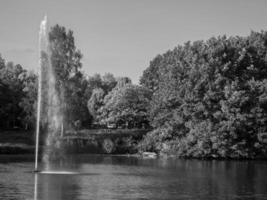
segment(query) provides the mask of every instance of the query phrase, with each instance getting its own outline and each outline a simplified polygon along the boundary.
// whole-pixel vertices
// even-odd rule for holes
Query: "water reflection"
[[[79,182],[79,178],[74,175],[80,171],[79,167],[80,165],[71,156],[67,160],[66,158],[62,159],[59,159],[52,162],[45,162],[39,167],[44,170],[34,175],[34,200],[61,200],[59,199],[68,200],[73,200],[78,199],[79,189],[80,191]]]
[[[61,200],[59,199],[68,200],[73,200],[78,199],[79,189],[80,189],[78,185],[77,180],[74,176],[70,175],[52,175],[44,174],[46,175],[39,174],[38,177],[39,182],[36,184],[38,185],[37,189],[36,200],[38,199],[47,200]]]
[[[37,200],[38,194],[38,175],[39,174],[35,173],[34,178],[34,200]]]
[[[67,160],[55,162],[48,166],[42,167],[56,171],[61,170],[79,172],[79,174],[37,174],[29,173],[33,168],[33,162],[24,162],[21,160],[14,162],[10,160],[6,162],[0,159],[0,199],[15,200],[21,199],[26,200],[80,200],[97,199],[101,200],[108,199],[196,199],[204,200],[215,199],[243,199],[256,200],[267,199],[267,162],[263,161],[213,161],[183,160],[166,158],[160,159],[143,159],[136,157],[83,155],[71,157]]]

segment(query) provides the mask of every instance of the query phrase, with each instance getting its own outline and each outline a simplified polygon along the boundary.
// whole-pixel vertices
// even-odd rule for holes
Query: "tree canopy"
[[[105,97],[104,101],[104,105],[100,111],[102,116],[100,116],[102,123],[114,123],[120,125],[126,125],[126,127],[137,127],[141,128],[142,124],[148,125],[148,117],[147,110],[151,97],[151,91],[146,88],[141,86],[135,85],[129,83],[122,86],[118,85]]]
[[[163,54],[155,57],[144,71],[140,79],[140,85],[133,85],[129,77],[115,77],[111,72],[103,75],[97,74],[87,77],[82,71],[82,54],[76,47],[73,32],[62,26],[57,25],[52,27],[49,36],[51,52],[51,63],[56,75],[56,89],[59,95],[66,128],[72,128],[77,124],[87,128],[94,123],[105,125],[114,124],[118,127],[132,128],[153,127],[152,131],[146,135],[139,146],[141,151],[155,151],[161,153],[168,153],[188,157],[253,158],[267,156],[267,146],[263,139],[267,134],[267,31],[253,32],[247,37],[213,37],[205,41],[187,42],[183,45],[179,45]],[[6,61],[0,56],[0,119],[0,129],[8,129],[18,127],[29,129],[34,129],[36,118],[37,84],[38,76],[32,72],[27,71],[21,65]],[[43,55],[43,59],[48,59],[48,55]]]
[[[155,129],[144,141],[143,146],[158,151],[163,151],[174,152],[180,156],[199,157],[255,157],[261,155],[266,155],[266,144],[264,144],[258,139],[258,135],[267,131],[267,100],[266,95],[267,71],[267,32],[253,32],[247,37],[228,37],[224,36],[216,38],[213,37],[206,41],[187,42],[182,46],[177,46],[175,49],[155,58],[144,72],[141,78],[141,84],[154,90],[149,112]]]
[[[62,102],[62,107],[65,124],[65,126],[72,126],[74,121],[79,121],[84,124],[89,123],[90,117],[87,108],[86,100],[84,99],[84,95],[87,85],[87,83],[83,74],[80,70],[82,66],[81,61],[82,55],[80,51],[76,49],[73,31],[69,30],[62,26],[56,25],[51,28],[51,30],[49,33],[49,38],[51,50],[51,62],[56,78],[56,87],[60,97],[60,102]]]
[[[15,65],[11,62],[5,63],[4,59],[0,57],[0,92],[1,96],[0,101],[0,118],[3,119],[0,123],[2,128],[12,128],[16,127],[21,126],[21,120],[24,116],[23,110],[19,105],[20,101],[23,97],[24,96],[23,87],[23,77],[26,71],[20,66],[22,65]]]

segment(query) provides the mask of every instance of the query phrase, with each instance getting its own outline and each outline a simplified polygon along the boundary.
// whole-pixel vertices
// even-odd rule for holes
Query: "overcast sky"
[[[87,0],[0,0],[0,52],[6,60],[21,64],[28,69],[38,69],[38,34],[39,24],[45,14],[48,15],[50,25],[59,24],[73,30],[77,48],[81,50],[83,57],[83,70],[89,75],[100,73],[110,72],[118,76],[129,76],[137,84],[144,69],[149,66],[149,62],[157,55],[165,52],[170,49],[189,40],[205,40],[212,36],[225,35],[247,35],[252,31],[267,30],[267,0],[197,0],[193,1],[187,0],[182,1],[176,0],[96,0],[92,1]]]

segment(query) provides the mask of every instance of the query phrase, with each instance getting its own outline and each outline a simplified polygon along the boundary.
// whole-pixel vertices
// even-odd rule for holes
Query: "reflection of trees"
[[[255,162],[219,161],[180,160],[174,159],[162,159],[158,160],[148,159],[137,159],[133,165],[117,158],[112,160],[113,163],[119,164],[118,169],[120,172],[114,179],[113,175],[110,179],[114,181],[114,185],[121,188],[122,193],[126,192],[126,188],[131,192],[126,195],[129,196],[133,193],[135,194],[135,198],[154,199],[198,199],[202,200],[211,199],[229,199],[238,198],[242,199],[246,198],[253,199],[264,197],[264,193],[267,188],[265,179],[267,171],[262,169],[258,173],[260,166],[256,167]],[[120,176],[123,183],[123,186],[115,181],[120,179]],[[105,187],[112,188],[111,186],[106,184]],[[130,164],[129,168],[123,164]],[[132,166],[135,164],[139,166],[136,168]]]
[[[13,184],[4,184],[0,183],[0,197],[1,199],[10,200],[8,199],[17,200],[21,200],[25,198],[21,196],[21,191]]]
[[[261,167],[256,167],[255,162],[247,161],[210,161],[188,160],[173,160],[169,159],[168,161],[164,160],[162,165],[160,161],[157,166],[168,170],[168,172],[160,170],[153,172],[151,169],[151,174],[158,173],[154,176],[151,176],[150,183],[152,185],[156,185],[160,177],[160,187],[162,192],[168,193],[167,197],[186,197],[202,199],[228,199],[237,198],[244,199],[242,198],[256,199],[266,191],[266,181],[263,177],[262,179],[258,176],[266,177],[266,170],[261,172],[260,176],[258,172]]]
[[[39,174],[38,177],[38,192],[37,199],[50,200],[79,200],[78,196],[80,195],[80,188],[78,182],[79,176],[69,175],[57,175],[53,174],[49,175],[50,174],[43,175]]]
[[[256,161],[210,161],[188,160],[172,159],[168,158],[164,159],[142,159],[134,157],[129,158],[120,156],[113,156],[85,155],[80,157],[71,156],[69,161],[61,164],[61,167],[70,165],[72,169],[76,168],[78,172],[86,173],[82,175],[38,175],[39,180],[38,193],[39,199],[47,199],[56,200],[61,199],[65,200],[74,199],[123,199],[127,198],[138,199],[198,199],[202,200],[211,199],[263,199],[267,189],[267,185],[266,174],[267,176],[266,164],[261,166],[261,163]]]
[[[80,170],[80,163],[78,159],[79,156],[71,155],[62,154],[61,156],[56,157],[56,159],[51,160],[48,162],[44,162],[42,168],[45,171],[64,171],[79,172]]]
[[[37,199],[52,200],[74,200],[79,199],[78,196],[80,193],[79,180],[80,176],[73,175],[69,174],[38,174],[36,182],[37,186]],[[69,155],[67,156],[59,157],[51,162],[45,162],[43,168],[44,170],[53,172],[57,171],[62,172],[60,171],[73,172],[80,172],[80,164],[74,156]]]

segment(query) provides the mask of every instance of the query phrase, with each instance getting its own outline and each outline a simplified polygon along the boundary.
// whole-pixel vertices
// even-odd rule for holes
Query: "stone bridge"
[[[107,154],[114,153],[135,153],[137,150],[137,144],[142,138],[146,133],[150,131],[150,129],[83,129],[85,130],[73,131],[66,131],[60,139],[66,150],[71,152],[80,153],[109,153]]]

